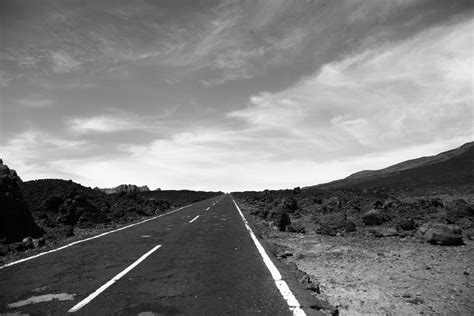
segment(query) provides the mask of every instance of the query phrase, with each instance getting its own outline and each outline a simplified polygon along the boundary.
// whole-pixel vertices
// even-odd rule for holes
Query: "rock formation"
[[[43,232],[35,223],[25,202],[20,188],[21,180],[15,171],[4,165],[2,160],[0,158],[0,203],[1,207],[0,214],[0,240],[7,243],[21,241],[26,237],[32,237],[36,238],[41,236]]]
[[[146,186],[139,186],[131,184],[122,184],[114,188],[107,188],[99,189],[103,192],[107,194],[121,193],[122,192],[126,193],[133,192],[146,192],[151,190],[145,185]]]

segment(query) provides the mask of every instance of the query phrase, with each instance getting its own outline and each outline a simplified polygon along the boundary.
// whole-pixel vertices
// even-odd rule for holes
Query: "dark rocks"
[[[321,223],[316,226],[315,231],[318,234],[323,235],[336,236],[337,234],[337,230],[335,227],[325,223]]]
[[[256,216],[257,216],[262,219],[266,219],[269,213],[269,210],[265,208],[259,208],[251,210],[250,214]]]
[[[470,204],[464,199],[458,199],[445,206],[446,212],[446,219],[448,223],[454,224],[454,223],[458,224],[462,221],[470,220],[474,219],[474,206]],[[462,226],[468,226],[467,224]]]
[[[423,238],[423,240],[432,244],[450,246],[461,245],[463,244],[462,233],[461,229],[457,226],[434,222],[429,222],[424,224],[419,228],[417,233],[419,237]]]
[[[406,231],[410,231],[415,229],[416,228],[416,224],[414,220],[412,219],[406,218],[408,219],[401,219],[397,224],[397,229]]]
[[[329,212],[338,210],[342,207],[342,203],[338,197],[336,196],[334,196],[323,202],[322,209],[327,212]]]
[[[392,237],[397,236],[399,235],[397,230],[395,228],[391,227],[372,227],[367,230],[367,231],[369,235],[372,235],[378,238],[385,237]]]
[[[311,292],[316,292],[314,293],[320,294],[321,293],[319,283],[315,283],[309,275],[305,273],[302,273],[302,275],[299,280],[300,284],[302,284],[305,288]]]
[[[35,223],[24,199],[20,188],[21,180],[14,170],[10,170],[7,166],[0,162],[0,203],[1,207],[0,214],[0,240],[3,240],[8,243],[19,241],[28,236],[39,237],[44,233]]]
[[[114,188],[110,188],[98,189],[101,191],[107,194],[121,193],[140,192],[147,192],[151,190],[145,185],[146,186],[139,186],[131,184],[123,184]]]
[[[287,227],[287,231],[290,232],[292,232],[304,234],[306,231],[305,226],[299,223],[292,223]]]
[[[266,219],[269,221],[273,222],[273,224],[277,227],[279,231],[285,231],[287,226],[291,224],[291,221],[286,209],[282,207],[278,207],[270,211]]]
[[[356,224],[351,220],[346,219],[346,220],[341,221],[338,226],[338,230],[341,231],[348,232],[352,232],[356,231]]]
[[[283,208],[285,208],[288,212],[289,213],[294,213],[298,208],[298,204],[295,198],[290,197],[286,199],[285,199],[283,203]]]
[[[390,217],[386,214],[379,210],[374,209],[369,211],[362,216],[362,222],[366,225],[380,225],[390,220]]]

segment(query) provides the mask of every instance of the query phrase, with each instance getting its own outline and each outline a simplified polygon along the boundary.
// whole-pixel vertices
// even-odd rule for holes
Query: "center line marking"
[[[190,221],[188,222],[191,223],[196,220],[196,219],[200,217],[200,215],[197,216]]]
[[[70,313],[75,313],[87,304],[113,284],[144,260],[156,250],[161,247],[161,245],[157,245],[141,257],[136,261],[114,277],[91,294],[83,300],[67,311]]]

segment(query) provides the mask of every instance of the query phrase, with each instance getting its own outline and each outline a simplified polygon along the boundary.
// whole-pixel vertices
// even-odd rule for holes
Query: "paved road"
[[[237,314],[244,315],[292,315],[288,303],[276,285],[275,279],[262,257],[230,196],[225,195],[200,202],[171,214],[119,231],[17,264],[0,269],[0,313],[21,312],[34,315],[61,315],[71,313],[85,315],[207,315]],[[27,301],[33,297],[44,302],[34,303]],[[301,289],[292,289],[290,293],[302,293]]]

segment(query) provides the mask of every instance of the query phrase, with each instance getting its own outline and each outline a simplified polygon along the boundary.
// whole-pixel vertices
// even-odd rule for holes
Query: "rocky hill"
[[[122,193],[145,192],[151,191],[150,190],[147,185],[141,186],[139,186],[131,184],[122,184],[118,186],[113,188],[104,188],[98,189],[101,191],[107,194]]]
[[[20,241],[25,237],[29,236],[34,237],[39,237],[44,233],[34,222],[27,204],[24,199],[21,190],[22,181],[15,171],[4,165],[2,160],[0,158],[0,203],[1,207],[0,214],[0,243],[3,242],[8,243]]]
[[[368,189],[379,188],[405,190],[449,190],[469,192],[474,186],[474,142],[470,142],[465,144],[458,148],[429,157],[424,157],[406,161],[380,170],[367,170],[356,173],[344,179],[314,186],[312,188],[324,188],[328,189],[345,188],[353,188]]]

